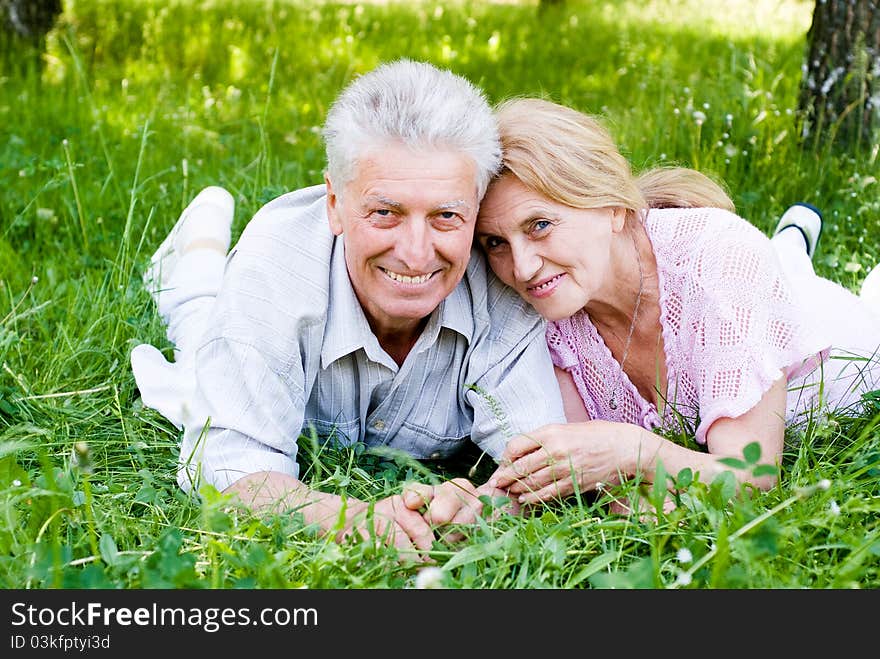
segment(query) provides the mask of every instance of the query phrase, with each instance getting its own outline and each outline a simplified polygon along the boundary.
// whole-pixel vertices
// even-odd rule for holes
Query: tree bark
[[[538,8],[539,14],[549,10],[553,8],[559,8],[565,5],[565,0],[539,0]]]
[[[2,69],[15,70],[22,74],[41,71],[43,67],[43,59],[42,55],[45,45],[46,36],[52,28],[63,9],[62,0],[0,0],[0,65]]]
[[[62,0],[0,0],[0,4],[2,8],[4,26],[7,31],[11,31],[20,37],[38,43],[54,25],[56,19],[62,10]]]
[[[800,90],[799,107],[803,122],[801,135],[805,143],[812,140],[814,147],[827,138],[841,147],[856,146],[864,141],[871,142],[880,125],[880,8],[877,0],[816,0],[811,26],[807,35],[808,53],[803,66],[803,76]]]

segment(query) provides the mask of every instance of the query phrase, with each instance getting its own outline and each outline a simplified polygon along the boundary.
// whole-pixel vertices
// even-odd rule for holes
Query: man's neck
[[[427,317],[408,327],[398,327],[382,331],[378,328],[372,328],[380,345],[391,358],[401,367],[406,358],[418,340],[427,322]]]

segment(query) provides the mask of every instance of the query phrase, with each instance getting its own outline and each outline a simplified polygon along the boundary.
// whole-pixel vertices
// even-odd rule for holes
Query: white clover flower
[[[676,580],[676,584],[680,586],[688,586],[692,581],[692,577],[689,573],[685,572],[680,572]]]
[[[831,500],[829,505],[830,511],[834,516],[838,516],[840,513],[840,508],[836,501],[835,500]]]
[[[692,116],[696,123],[700,126],[706,119],[706,114],[698,110],[693,112]]]
[[[438,567],[431,566],[419,570],[415,577],[415,589],[443,589],[443,570]]]
[[[32,277],[31,282],[32,284],[36,284],[39,280],[39,279],[36,275]]]
[[[828,479],[821,479],[817,484],[817,488],[821,490],[827,490],[829,489],[831,485],[831,481]]]
[[[12,483],[14,487],[18,487],[22,484],[20,480],[19,479],[15,479]]]
[[[693,560],[693,556],[690,550],[686,548],[682,548],[678,550],[676,555],[677,559],[680,563],[689,563]]]
[[[74,466],[83,473],[88,474],[93,474],[93,469],[89,444],[84,441],[75,441],[72,450],[72,458]]]

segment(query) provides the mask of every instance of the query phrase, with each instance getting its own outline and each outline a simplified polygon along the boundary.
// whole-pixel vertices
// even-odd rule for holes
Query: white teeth
[[[556,276],[546,282],[545,283],[535,287],[534,286],[532,290],[542,290],[547,288],[556,281],[557,281],[560,276]]]
[[[393,280],[406,284],[421,284],[427,281],[434,273],[429,273],[416,276],[402,275],[383,268],[383,272]]]

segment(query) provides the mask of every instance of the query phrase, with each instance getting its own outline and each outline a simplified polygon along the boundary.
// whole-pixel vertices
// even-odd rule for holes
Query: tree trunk
[[[29,40],[38,45],[52,27],[62,10],[62,0],[0,0],[0,4],[2,8],[4,28],[9,31],[24,39]]]
[[[15,71],[22,75],[35,72],[39,81],[39,74],[43,67],[43,52],[47,33],[51,30],[62,11],[62,0],[0,0],[0,71]]]
[[[808,54],[804,64],[799,103],[800,114],[803,120],[802,137],[806,143],[811,138],[815,147],[824,137],[843,147],[857,146],[863,141],[871,141],[880,125],[880,10],[877,0],[816,0],[811,26],[808,33]]]
[[[553,8],[559,8],[565,5],[565,0],[539,0],[538,8],[538,12],[542,13]]]

